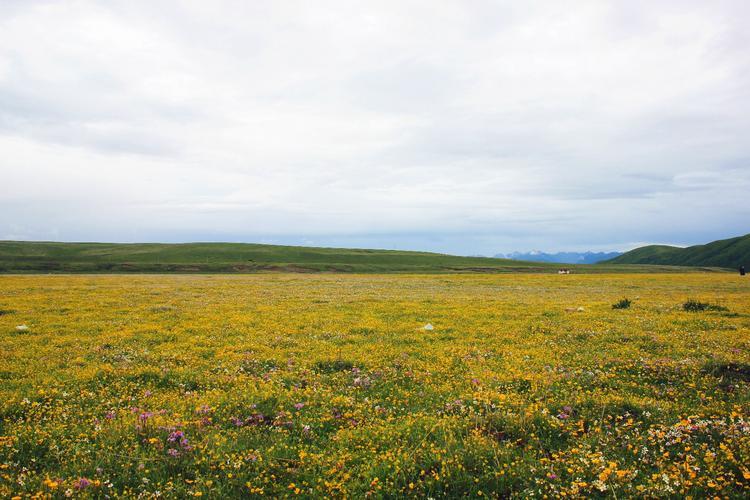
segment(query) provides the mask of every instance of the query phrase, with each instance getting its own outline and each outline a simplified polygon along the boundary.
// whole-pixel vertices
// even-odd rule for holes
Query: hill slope
[[[489,258],[470,258],[423,252],[324,248],[235,243],[137,244],[32,242],[0,241],[0,272],[253,272],[276,271],[305,272],[426,272],[483,271],[544,270],[547,265]]]
[[[750,234],[743,236],[711,242],[711,243],[683,248],[661,245],[652,245],[639,248],[629,251],[618,257],[604,262],[606,264],[644,264],[694,266],[711,266],[729,268],[736,268],[742,265],[750,268]]]
[[[22,273],[45,272],[68,273],[243,273],[280,271],[287,272],[423,273],[482,272],[555,272],[559,265],[554,264],[482,257],[464,257],[424,252],[304,247],[233,243],[139,244],[28,242],[0,241],[0,273]],[[575,266],[575,272],[677,272],[695,269],[651,266],[593,265],[589,266]]]

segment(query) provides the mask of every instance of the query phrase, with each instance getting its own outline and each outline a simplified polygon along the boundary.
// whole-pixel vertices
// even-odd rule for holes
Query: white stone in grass
[[[432,324],[428,323],[422,328],[427,331],[431,331],[434,330],[434,326]]]
[[[29,330],[29,328],[27,325],[24,324],[16,326],[15,330],[18,332],[24,332]]]

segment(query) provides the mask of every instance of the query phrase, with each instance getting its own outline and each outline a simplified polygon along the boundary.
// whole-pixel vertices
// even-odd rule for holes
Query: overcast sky
[[[0,5],[0,239],[83,241],[234,241],[433,250],[461,254],[490,254],[520,250],[623,250],[645,243],[693,244],[750,232],[750,3],[746,1],[454,1],[180,1],[59,1],[1,0]]]

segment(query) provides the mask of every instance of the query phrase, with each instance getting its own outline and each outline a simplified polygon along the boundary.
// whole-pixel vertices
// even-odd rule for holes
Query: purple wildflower
[[[91,481],[84,477],[83,477],[74,483],[74,488],[80,490],[82,490],[86,488],[91,485]]]
[[[181,440],[185,438],[184,432],[179,430],[173,432],[168,436],[167,440],[170,442],[176,442]]]

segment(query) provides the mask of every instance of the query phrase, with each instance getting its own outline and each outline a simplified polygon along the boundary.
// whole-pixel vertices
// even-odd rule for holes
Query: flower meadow
[[[0,286],[0,498],[117,497],[435,497],[687,497],[748,498],[750,490],[750,281],[731,274],[505,275],[263,275],[1,276]],[[699,311],[684,310],[683,303],[690,298],[721,307]],[[628,308],[611,307],[625,296]]]

